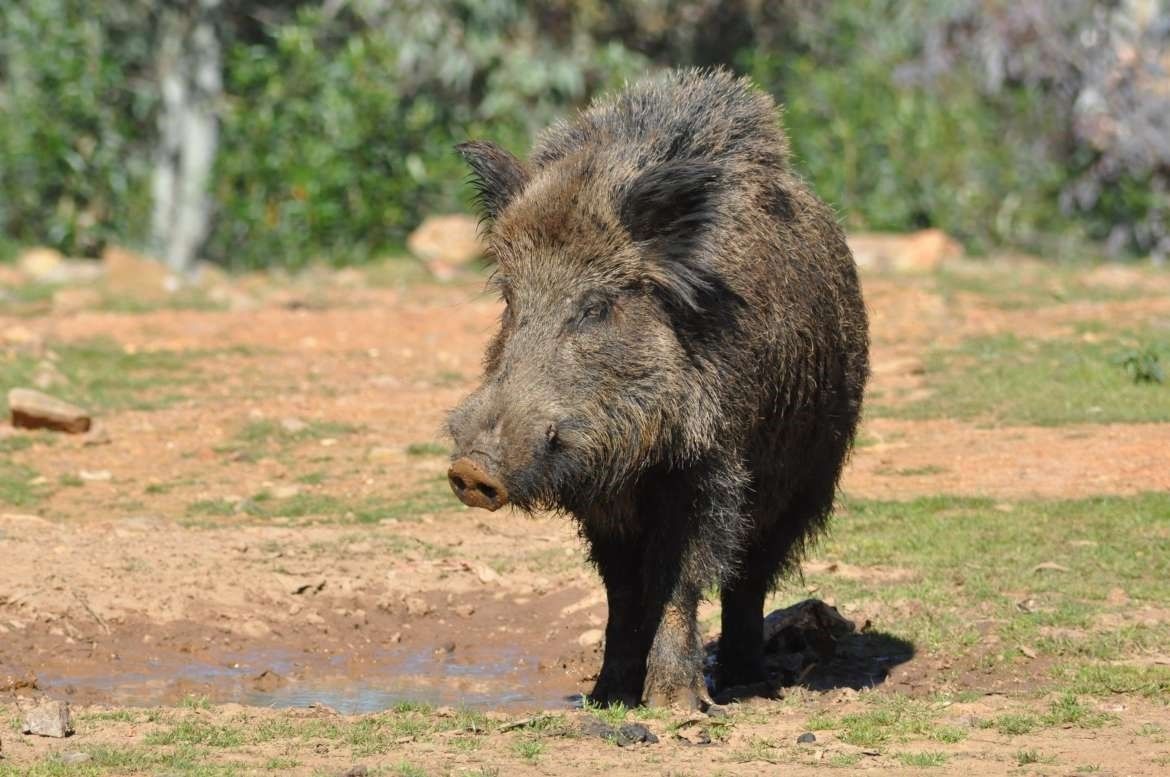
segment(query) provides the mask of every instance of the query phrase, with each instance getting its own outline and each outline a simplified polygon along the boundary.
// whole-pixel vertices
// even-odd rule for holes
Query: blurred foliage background
[[[425,214],[466,207],[465,173],[451,146],[468,137],[492,138],[521,154],[542,125],[585,104],[592,95],[661,67],[725,65],[750,76],[782,103],[798,166],[852,228],[895,230],[940,226],[977,252],[1010,247],[1063,259],[1100,251],[1116,257],[1170,254],[1170,3],[1165,0],[871,0],[861,3],[839,0],[533,0],[200,0],[211,15],[221,51],[222,87],[214,108],[220,134],[210,185],[210,228],[199,254],[229,267],[300,266],[317,259],[342,264],[392,252]],[[159,33],[167,13],[183,13],[183,0],[9,0],[0,11],[0,257],[28,244],[48,244],[72,255],[95,255],[110,241],[141,247],[150,241],[152,167],[159,163]]]

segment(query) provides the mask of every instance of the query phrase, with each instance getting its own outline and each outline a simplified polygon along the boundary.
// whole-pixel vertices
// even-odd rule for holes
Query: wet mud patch
[[[346,714],[380,711],[405,701],[511,710],[566,707],[599,662],[599,654],[575,644],[579,623],[561,612],[583,598],[582,590],[564,589],[532,598],[525,606],[488,594],[463,596],[457,612],[440,613],[448,598],[439,592],[410,597],[409,611],[373,609],[356,624],[352,611],[340,611],[316,616],[313,623],[277,622],[264,637],[247,637],[213,624],[185,621],[162,624],[129,619],[108,629],[68,635],[58,624],[34,623],[9,631],[0,650],[0,676],[13,679],[4,690],[25,694],[39,692],[76,703],[128,706],[174,705],[196,698],[212,702],[271,707],[325,706]]]

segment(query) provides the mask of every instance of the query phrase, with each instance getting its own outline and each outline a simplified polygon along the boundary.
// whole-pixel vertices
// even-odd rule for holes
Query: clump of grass
[[[31,468],[0,459],[0,504],[6,504],[17,507],[28,507],[38,503],[49,493],[43,485],[38,485],[33,482],[37,477],[37,473]]]
[[[1057,760],[1055,756],[1046,756],[1033,749],[1018,751],[1015,755],[1017,765],[1022,766],[1034,764],[1049,763],[1053,763]]]
[[[513,748],[517,755],[526,760],[532,762],[537,761],[543,752],[545,747],[543,743],[537,740],[529,739],[525,739],[514,743]]]
[[[948,757],[946,753],[939,752],[923,751],[925,752],[905,753],[899,753],[897,757],[900,762],[905,766],[920,768],[930,768],[943,766],[947,763]]]
[[[224,499],[205,499],[198,500],[188,505],[187,510],[187,514],[191,516],[206,516],[223,517],[230,516],[235,514],[235,503]]]
[[[1132,349],[1124,353],[1117,359],[1135,384],[1164,383],[1166,378],[1165,371],[1158,352],[1150,346],[1140,350]]]
[[[1106,713],[1098,712],[1085,707],[1074,694],[1066,693],[1051,703],[1047,714],[1041,718],[1046,725],[1053,726],[1073,725],[1081,728],[1097,728],[1117,720],[1116,716]]]
[[[1010,713],[1004,714],[984,723],[984,727],[993,727],[1000,733],[1010,737],[1030,733],[1039,727],[1039,722],[1035,716],[1027,714]]]

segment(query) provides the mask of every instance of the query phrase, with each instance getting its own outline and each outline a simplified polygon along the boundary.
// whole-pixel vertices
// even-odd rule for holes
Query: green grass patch
[[[1162,650],[1170,637],[1170,624],[1136,618],[1131,622],[1116,623],[1130,608],[1118,608],[1106,599],[1111,589],[1122,588],[1135,603],[1170,600],[1170,493],[1071,500],[1029,500],[1006,503],[974,498],[928,497],[903,502],[841,499],[832,531],[821,541],[817,556],[858,566],[863,574],[851,579],[829,571],[805,573],[804,585],[816,588],[816,596],[842,603],[845,612],[863,610],[883,634],[910,643],[917,654],[945,655],[954,667],[952,679],[973,668],[1001,674],[1028,674],[1041,683],[1040,689],[1069,695],[1032,725],[1057,725],[1042,719],[1064,716],[1066,723],[1097,725],[1107,723],[1076,699],[1130,692],[1150,698],[1170,698],[1170,667],[1138,665],[1137,659]],[[873,744],[895,734],[914,718],[912,710],[887,709],[846,721],[813,719],[809,727],[847,728],[850,741]],[[865,568],[905,569],[911,574],[891,579],[864,577]],[[1050,659],[1051,671],[1037,674],[1030,666],[1033,657]],[[1019,729],[1023,723],[1007,719],[1000,728]]]
[[[247,730],[242,726],[217,725],[197,720],[184,720],[168,729],[152,732],[145,737],[145,745],[170,745],[183,744],[222,748],[240,747],[248,741]]]
[[[336,421],[299,421],[287,423],[266,419],[248,421],[226,442],[214,448],[219,453],[232,455],[233,460],[255,461],[263,457],[280,455],[298,444],[326,439],[338,439],[363,431],[362,426]]]
[[[1170,385],[1154,380],[1160,366],[1170,362],[1170,339],[1150,333],[1120,333],[1097,342],[1069,339],[1031,340],[1009,334],[972,338],[956,348],[935,350],[926,357],[924,378],[931,395],[918,401],[890,404],[876,398],[869,411],[877,415],[914,419],[954,418],[996,425],[1031,424],[1050,426],[1083,423],[1170,422]]]
[[[418,442],[407,445],[406,452],[409,456],[420,457],[440,457],[447,456],[449,452],[447,447],[441,444],[434,442]]]
[[[129,350],[110,339],[100,338],[53,345],[52,352],[56,358],[54,365],[67,379],[66,383],[51,393],[92,410],[149,410],[167,406],[182,398],[186,389],[203,379],[196,362],[219,352],[213,351],[143,351]],[[0,396],[5,396],[11,387],[30,385],[38,360],[27,354],[0,354]],[[2,412],[7,413],[6,400]]]
[[[0,458],[0,504],[9,505],[15,507],[30,507],[37,504],[48,495],[49,489],[43,484],[33,484],[37,477],[36,471],[28,467]]]
[[[870,709],[835,717],[821,711],[806,723],[810,730],[835,730],[842,741],[860,747],[878,747],[891,742],[904,742],[913,739],[927,739],[940,742],[955,743],[965,738],[967,732],[957,727],[941,724],[937,719],[939,714],[936,707],[924,701],[897,694],[867,693],[860,697],[868,703]]]
[[[1129,300],[1152,296],[1141,284],[1119,287],[1089,283],[1082,268],[1065,268],[1049,263],[1033,267],[1014,264],[996,266],[980,265],[945,267],[930,278],[932,286],[949,304],[961,294],[973,295],[981,298],[982,303],[1000,310],[1027,310],[1076,302],[1099,302]]]

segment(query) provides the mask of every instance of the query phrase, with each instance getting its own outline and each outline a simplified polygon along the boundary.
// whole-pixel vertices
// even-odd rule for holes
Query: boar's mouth
[[[455,495],[467,506],[495,511],[507,504],[509,500],[507,488],[499,478],[493,476],[483,467],[469,457],[461,457],[454,462],[448,472],[448,481]]]

